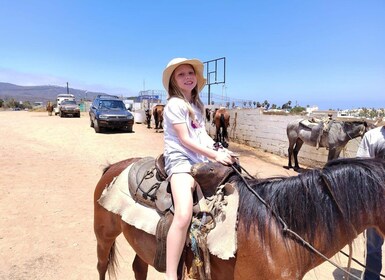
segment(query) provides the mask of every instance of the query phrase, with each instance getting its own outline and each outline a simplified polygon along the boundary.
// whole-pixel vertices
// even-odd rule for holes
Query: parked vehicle
[[[64,100],[66,101],[62,101],[60,106],[59,107],[59,113],[60,117],[65,117],[71,115],[71,116],[80,118],[80,109],[79,104],[77,104],[75,100]]]
[[[114,129],[122,129],[128,132],[133,132],[134,117],[131,112],[127,110],[125,105],[123,101],[116,96],[108,95],[98,95],[94,100],[91,106],[89,111],[90,121],[90,126],[93,127],[96,133],[102,132],[102,130],[107,128]]]
[[[60,106],[63,101],[67,101],[70,100],[75,101],[75,96],[72,94],[58,94],[56,100],[56,107],[54,109],[55,115],[58,115],[60,112]]]

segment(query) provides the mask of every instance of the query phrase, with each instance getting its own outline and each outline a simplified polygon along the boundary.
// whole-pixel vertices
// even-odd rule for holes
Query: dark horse
[[[159,129],[163,129],[163,115],[164,105],[156,105],[153,109],[153,118],[154,116],[155,126],[156,131],[157,133]]]
[[[375,227],[383,236],[385,232],[385,220],[382,216],[385,212],[385,160],[376,158],[372,159],[349,158],[330,161],[321,169],[309,170],[294,177],[262,179],[247,179],[243,181],[237,174],[228,179],[237,189],[239,193],[237,236],[237,252],[234,258],[223,260],[210,254],[211,280],[232,280],[257,279],[261,280],[282,279],[302,279],[308,271],[323,263],[325,259],[311,250],[298,237],[302,238],[326,257],[330,258],[351,242],[368,227]],[[116,262],[115,239],[122,232],[136,254],[132,267],[136,279],[147,279],[148,265],[153,265],[156,246],[155,237],[122,221],[120,216],[104,209],[98,202],[102,192],[124,169],[139,158],[133,158],[113,164],[106,168],[96,187],[94,195],[94,230],[96,235],[99,279],[105,279],[107,268],[110,275],[115,275]],[[192,252],[187,248],[186,268],[187,272],[191,267]],[[299,236],[295,236],[290,232],[283,229],[283,223]]]
[[[226,149],[228,146],[228,135],[227,128],[229,127],[230,121],[230,115],[226,108],[220,108],[215,110],[213,114],[213,124],[215,125],[216,129],[215,141],[221,143]]]
[[[328,132],[323,131],[319,143],[319,147],[323,147],[328,148],[328,160],[337,159],[345,146],[351,140],[358,137],[362,137],[369,127],[366,121],[354,121],[352,122],[348,121],[344,122],[336,121],[331,121],[328,125]],[[313,137],[311,128],[301,123],[303,122],[302,118],[288,123],[287,128],[287,136],[289,141],[288,156],[288,168],[293,168],[297,171],[300,170],[298,159],[298,154],[301,148],[304,143],[311,146],[316,147],[317,143],[317,139]],[[294,168],[292,165],[292,159],[294,156]]]

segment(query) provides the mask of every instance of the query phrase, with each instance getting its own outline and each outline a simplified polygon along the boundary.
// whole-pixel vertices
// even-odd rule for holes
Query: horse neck
[[[342,229],[345,228],[346,232],[352,234],[354,239],[354,234],[358,235],[368,228],[378,228],[384,236],[385,234],[385,221],[384,217],[385,209],[385,200],[380,200],[375,202],[370,202],[370,208],[365,210],[360,211],[360,214],[353,219],[351,219],[351,224],[342,225]]]

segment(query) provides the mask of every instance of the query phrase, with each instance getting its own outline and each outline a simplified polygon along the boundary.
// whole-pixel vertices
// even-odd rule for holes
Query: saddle
[[[128,174],[129,191],[133,199],[137,202],[147,207],[153,208],[159,213],[161,217],[158,223],[156,231],[157,248],[155,253],[154,266],[158,271],[163,272],[166,270],[166,239],[168,231],[173,219],[171,190],[165,169],[163,153],[155,159],[152,157],[146,157],[139,160],[132,165]],[[218,187],[224,183],[228,177],[235,172],[231,166],[225,166],[219,163],[209,162],[195,164],[191,169],[191,174],[201,188],[202,192],[205,197],[209,197],[215,194]],[[198,195],[194,194],[195,200]]]
[[[143,205],[157,210],[159,213],[164,215],[166,211],[170,209],[172,205],[172,200],[168,181],[166,181],[167,177],[166,173],[164,170],[164,163],[163,156],[159,156],[156,160],[152,157],[144,157],[133,164],[128,174],[129,190],[132,197],[135,201]],[[160,163],[156,164],[154,163],[160,161]]]
[[[311,141],[315,142],[316,144],[316,149],[318,150],[320,146],[321,142],[321,138],[324,133],[327,135],[329,131],[331,124],[333,121],[329,119],[321,119],[313,118],[309,120],[302,120],[299,124],[303,125],[311,130],[311,135],[310,137]],[[328,145],[327,140],[325,145],[326,149],[328,149]]]
[[[128,174],[129,190],[132,197],[135,201],[143,205],[154,209],[163,215],[171,208],[172,204],[171,190],[167,178],[167,174],[165,171],[165,167],[163,153],[155,159],[152,157],[146,157],[139,160],[133,164]],[[212,196],[216,191],[217,187],[224,183],[225,181],[234,171],[231,166],[226,166],[216,162],[202,162],[192,166],[191,171],[191,175],[200,186],[203,194],[206,197]]]

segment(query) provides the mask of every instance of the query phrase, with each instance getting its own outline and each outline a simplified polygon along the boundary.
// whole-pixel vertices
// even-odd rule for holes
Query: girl
[[[228,150],[222,149],[217,151],[213,149],[214,140],[206,133],[203,116],[204,106],[199,97],[199,92],[204,88],[206,81],[203,75],[204,64],[197,59],[175,58],[169,62],[163,73],[163,84],[168,94],[168,101],[164,110],[165,168],[170,180],[175,212],[174,217],[167,236],[166,269],[166,280],[177,280],[177,269],[179,261],[186,239],[187,231],[191,221],[193,204],[192,194],[195,188],[195,182],[190,173],[191,166],[196,163],[211,160],[227,165],[235,162]]]

